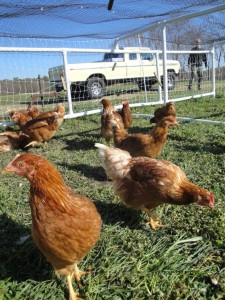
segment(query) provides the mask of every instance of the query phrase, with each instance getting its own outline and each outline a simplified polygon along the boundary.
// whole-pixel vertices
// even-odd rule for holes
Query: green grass
[[[103,227],[99,242],[95,247],[82,261],[79,266],[83,269],[91,272],[82,278],[81,297],[90,300],[173,300],[185,299],[189,300],[224,299],[225,291],[225,146],[225,127],[198,123],[180,122],[180,126],[170,130],[167,142],[159,158],[170,160],[183,168],[190,180],[210,190],[215,196],[216,205],[213,211],[196,205],[182,206],[165,205],[157,208],[157,212],[166,226],[155,231],[146,226],[147,217],[144,213],[126,208],[115,195],[112,186],[100,164],[97,151],[94,146],[95,142],[104,142],[99,133],[100,114],[88,117],[66,120],[50,142],[47,149],[37,148],[28,150],[45,157],[59,169],[66,183],[78,192],[90,197],[96,205],[103,219]],[[0,174],[0,300],[51,300],[55,299],[59,300],[68,298],[67,286],[64,279],[57,279],[50,265],[36,248],[30,235],[31,221],[30,209],[28,203],[29,183],[21,177]],[[199,118],[225,121],[225,98],[202,98],[176,103],[178,116]],[[148,119],[135,118],[130,132],[148,132],[150,125]],[[16,151],[1,153],[0,170],[18,153],[23,151]],[[152,114],[157,106],[131,109],[133,113],[141,113]],[[28,239],[22,244],[17,243],[20,237],[29,235]],[[74,282],[74,289],[78,289]]]

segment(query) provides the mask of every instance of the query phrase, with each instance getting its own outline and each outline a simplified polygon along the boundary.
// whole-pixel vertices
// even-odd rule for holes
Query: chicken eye
[[[17,166],[20,168],[23,168],[25,165],[25,163],[23,162],[18,162]]]

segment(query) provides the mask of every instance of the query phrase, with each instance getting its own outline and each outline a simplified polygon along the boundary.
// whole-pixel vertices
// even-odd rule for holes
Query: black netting
[[[19,1],[9,0],[4,1],[0,1],[1,6],[0,19],[0,37],[17,38],[28,38],[61,40],[104,39],[112,40],[121,36],[146,27],[155,25],[159,22],[167,21],[172,19],[219,6],[224,5],[224,0],[191,0],[187,1],[179,0],[160,0],[156,1],[142,0],[137,1],[129,0],[117,0],[111,1],[112,6],[111,10],[108,10],[109,1],[105,0],[82,1],[64,0],[23,0]],[[189,20],[188,23],[183,23],[194,31],[194,36],[201,34],[205,44],[211,44],[214,42],[225,41],[224,8],[221,11],[201,16]],[[192,34],[185,38],[184,44],[191,44]],[[173,42],[173,36],[168,35],[168,42]],[[180,27],[185,26],[180,23]]]

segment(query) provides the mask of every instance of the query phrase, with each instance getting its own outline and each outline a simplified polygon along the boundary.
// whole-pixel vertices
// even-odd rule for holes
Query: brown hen
[[[145,156],[149,157],[154,158],[159,154],[166,142],[168,132],[168,128],[174,126],[178,124],[175,117],[171,116],[164,118],[155,125],[148,134],[137,133],[135,134],[128,134],[126,130],[118,124],[115,120],[111,120],[110,123],[113,128],[113,133],[114,143],[116,147],[129,152],[132,157],[141,156]]]
[[[25,110],[22,109],[20,110],[13,109],[8,112],[10,117],[12,118],[15,112],[19,112],[23,114],[24,116],[24,120],[28,121],[35,118],[39,115],[40,111],[39,110],[36,106],[32,105],[29,105],[27,109]]]
[[[24,115],[23,114],[19,112],[15,112],[12,118],[15,123],[19,126],[23,133],[29,136],[32,141],[25,147],[35,146],[36,144],[45,143],[52,138],[56,131],[58,127],[58,114],[57,112],[53,112],[49,113],[49,112],[39,114],[36,118],[29,121],[25,121],[24,119]]]
[[[62,122],[63,122],[65,113],[65,109],[63,105],[62,104],[58,104],[55,109],[54,111],[58,113],[58,117],[57,121],[58,123],[58,127],[61,126]]]
[[[116,108],[112,105],[110,101],[106,99],[102,99],[101,102],[103,106],[103,111],[101,117],[101,124],[100,131],[102,136],[105,140],[108,144],[109,143],[113,136],[112,125],[111,127],[110,120],[115,120],[119,125],[124,127],[122,118],[119,112],[117,112]]]
[[[176,110],[175,103],[171,102],[167,102],[166,105],[155,110],[154,115],[154,117],[150,119],[150,123],[157,123],[165,117],[170,116],[170,115],[175,117],[176,115]]]
[[[214,196],[207,190],[189,181],[181,168],[174,164],[168,161],[155,159],[146,157],[136,157],[132,158],[128,152],[117,148],[111,148],[97,142],[95,145],[98,149],[102,163],[107,175],[113,182],[115,192],[120,198],[123,203],[128,207],[145,211],[149,217],[149,224],[155,230],[158,226],[162,226],[159,220],[153,211],[154,208],[165,203],[177,205],[186,205],[194,203],[204,206],[214,207]]]
[[[77,265],[88,253],[94,246],[98,240],[100,233],[102,223],[101,218],[92,201],[88,198],[82,195],[75,193],[71,188],[66,185],[57,169],[47,160],[40,156],[29,153],[16,156],[1,173],[11,173],[27,178],[30,182],[30,192],[29,201],[31,210],[32,222],[32,234],[36,245],[43,254],[52,265],[57,275],[64,275],[67,279],[69,290],[69,299],[73,300],[77,299],[76,295],[73,289],[72,282],[73,276],[79,283],[80,277],[85,273],[78,269]]]
[[[121,111],[120,114],[122,118],[124,124],[124,128],[126,129],[130,127],[132,125],[133,119],[129,105],[129,104],[128,100],[123,100],[122,103],[123,106]]]
[[[22,150],[29,142],[30,144],[31,140],[28,136],[24,134],[20,131],[15,132],[11,131],[6,131],[1,133],[0,134],[0,152],[6,152],[12,150],[21,148]]]

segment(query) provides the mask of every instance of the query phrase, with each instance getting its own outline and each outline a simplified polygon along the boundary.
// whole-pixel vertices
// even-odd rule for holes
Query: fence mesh
[[[1,1],[1,16],[0,20],[1,32],[1,37],[21,38],[70,39],[109,39],[114,39],[138,29],[147,27],[165,21],[184,16],[216,7],[224,5],[224,0],[191,0],[187,2],[182,0],[161,0],[156,2],[145,0],[138,1],[122,0],[115,0],[110,11],[108,8],[108,2],[104,0],[83,1],[61,0],[56,2],[52,0],[22,0],[18,2],[11,0]],[[210,44],[214,41],[220,41],[225,39],[224,16],[224,10],[194,18],[190,22],[189,30],[201,27],[203,32],[197,31],[197,34],[202,34],[206,44]],[[185,40],[185,44],[194,37],[189,35]]]
[[[180,65],[179,74],[176,78],[176,84],[173,89],[169,91],[169,99],[171,100],[182,97],[190,97],[197,93],[195,80],[192,92],[187,89],[190,76],[190,71],[187,65],[189,51],[193,46],[196,38],[201,38],[204,50],[210,50],[215,46],[216,94],[225,96],[224,82],[225,78],[225,29],[223,21],[225,16],[224,1],[212,0],[193,0],[186,2],[179,0],[161,0],[155,3],[145,0],[137,1],[119,0],[111,1],[111,10],[108,6],[109,2],[96,0],[88,2],[80,1],[56,1],[23,0],[18,3],[9,0],[1,2],[0,33],[0,47],[55,48],[60,50],[56,52],[36,52],[0,51],[0,63],[1,67],[0,84],[0,116],[3,121],[8,119],[7,111],[13,107],[18,108],[25,108],[33,100],[44,109],[51,107],[57,102],[63,102],[68,113],[67,91],[58,91],[56,87],[57,83],[49,79],[49,68],[64,65],[61,48],[76,49],[96,49],[96,52],[76,53],[68,52],[68,64],[92,63],[101,60],[103,56],[98,49],[111,49],[117,39],[124,35],[160,23],[183,17],[181,21],[167,24],[167,50],[185,51],[182,53],[168,53],[167,58],[179,61]],[[104,95],[119,105],[124,97],[129,99],[130,103],[138,103],[159,101],[161,96],[158,81],[147,89],[133,81],[129,82],[121,80],[112,85],[106,85]],[[144,31],[140,34],[119,42],[119,47],[148,47],[152,50],[162,50],[162,27]],[[74,112],[101,107],[98,100],[89,100],[85,89],[80,90],[71,85],[72,104]],[[213,66],[210,55],[208,55],[208,67],[203,69],[203,79],[202,92],[206,94],[212,92],[212,76]],[[221,10],[189,19],[184,16],[220,7]]]

